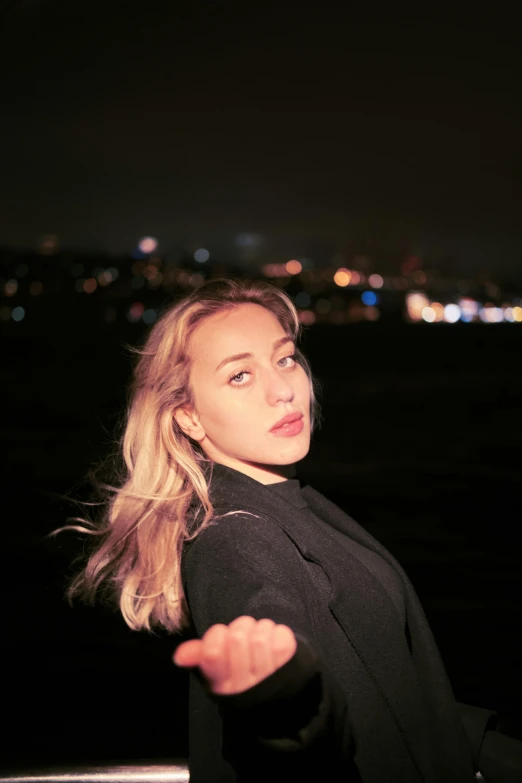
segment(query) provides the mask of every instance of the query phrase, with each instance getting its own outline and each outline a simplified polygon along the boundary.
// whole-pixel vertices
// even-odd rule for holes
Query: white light
[[[210,255],[208,250],[204,248],[200,248],[195,251],[194,256],[193,256],[195,261],[199,263],[203,263],[207,261],[209,259]]]
[[[435,310],[432,308],[428,306],[429,307],[424,307],[421,314],[424,321],[431,323],[435,321],[436,315]]]
[[[444,319],[449,323],[456,323],[460,319],[461,315],[461,311],[457,304],[447,304],[444,309]]]

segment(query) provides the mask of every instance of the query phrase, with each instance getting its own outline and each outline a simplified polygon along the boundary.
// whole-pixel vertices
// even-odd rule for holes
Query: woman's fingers
[[[251,635],[251,644],[250,648],[251,658],[250,665],[252,673],[260,680],[272,673],[276,668],[272,646],[273,634],[276,627],[275,622],[269,619],[262,619],[257,624]]]
[[[230,675],[230,669],[228,649],[228,639],[229,631],[228,627],[222,624],[216,624],[207,630],[202,639],[202,651],[200,665],[201,670],[212,685],[220,683],[229,679]]]
[[[272,620],[267,618],[257,621],[253,617],[243,616],[237,618],[228,626],[217,624],[208,629],[201,640],[192,640],[179,646],[174,654],[174,662],[181,666],[193,666],[198,665],[209,683],[211,690],[218,694],[231,694],[243,692],[260,682],[286,663],[295,654],[297,643],[293,632],[287,625],[278,625]]]
[[[201,657],[202,644],[201,640],[195,640],[190,640],[179,645],[175,651],[173,657],[174,663],[179,666],[188,667],[199,665]]]
[[[287,625],[277,625],[274,631],[273,646],[273,651],[275,668],[279,668],[289,661],[294,654],[297,648],[297,642],[293,632]]]

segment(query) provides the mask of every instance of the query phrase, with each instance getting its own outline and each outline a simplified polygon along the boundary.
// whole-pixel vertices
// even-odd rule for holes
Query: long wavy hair
[[[193,538],[212,522],[213,514],[208,488],[211,463],[199,445],[182,431],[172,414],[176,408],[193,405],[194,397],[190,382],[191,361],[188,351],[189,339],[198,323],[210,316],[245,303],[254,303],[264,307],[275,315],[286,332],[297,342],[302,332],[297,310],[285,292],[266,282],[218,278],[210,280],[166,309],[150,331],[142,349],[135,349],[139,357],[134,370],[122,436],[118,442],[118,455],[123,467],[115,484],[104,484],[103,512],[97,521],[77,519],[81,523],[60,529],[73,529],[100,537],[85,566],[74,578],[67,591],[69,601],[78,596],[91,604],[100,592],[113,601],[117,601],[124,619],[131,628],[137,630],[162,627],[172,632],[180,631],[188,625],[189,615],[181,581],[181,556],[184,542]],[[296,357],[310,380],[312,432],[318,421],[317,385],[306,359],[296,345]]]

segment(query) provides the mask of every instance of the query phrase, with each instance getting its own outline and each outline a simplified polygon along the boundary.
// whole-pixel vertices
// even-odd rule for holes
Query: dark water
[[[417,589],[438,643],[458,699],[500,710],[504,731],[522,737],[522,583],[520,537],[522,327],[515,325],[406,326],[382,323],[347,327],[314,327],[305,335],[304,346],[322,386],[324,420],[299,474],[367,527],[401,562]],[[77,312],[64,326],[57,314],[32,333],[9,323],[3,331],[2,389],[8,395],[1,420],[4,438],[2,568],[5,615],[4,714],[10,718],[3,734],[5,761],[21,763],[167,758],[186,755],[186,678],[169,660],[176,640],[165,634],[154,636],[129,631],[117,614],[102,608],[68,607],[62,591],[74,557],[82,553],[82,538],[73,534],[46,541],[45,535],[75,510],[58,495],[86,496],[82,479],[90,465],[104,457],[124,401],[130,363],[121,342],[140,339],[139,328],[128,326],[124,335],[114,327],[98,327],[85,312]]]

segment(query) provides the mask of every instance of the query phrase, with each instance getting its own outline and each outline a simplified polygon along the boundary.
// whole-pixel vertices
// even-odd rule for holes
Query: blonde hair
[[[181,556],[184,542],[193,538],[211,523],[214,511],[210,501],[206,470],[211,464],[199,445],[182,431],[172,414],[176,408],[192,406],[194,401],[190,381],[189,339],[196,325],[208,316],[245,303],[255,303],[272,312],[285,330],[296,342],[302,332],[296,308],[285,292],[266,282],[218,278],[208,281],[167,309],[153,327],[138,354],[119,452],[124,461],[124,470],[117,486],[104,485],[107,496],[103,515],[97,523],[79,519],[84,524],[65,527],[102,537],[99,544],[91,554],[85,567],[73,580],[67,591],[69,599],[78,596],[92,603],[100,588],[113,600],[117,600],[124,619],[131,628],[137,630],[161,626],[170,631],[181,631],[188,623],[188,608],[184,597],[181,575]],[[297,361],[303,366],[310,381],[312,430],[317,421],[316,385],[307,361],[296,346]],[[196,525],[196,516],[203,517]]]

